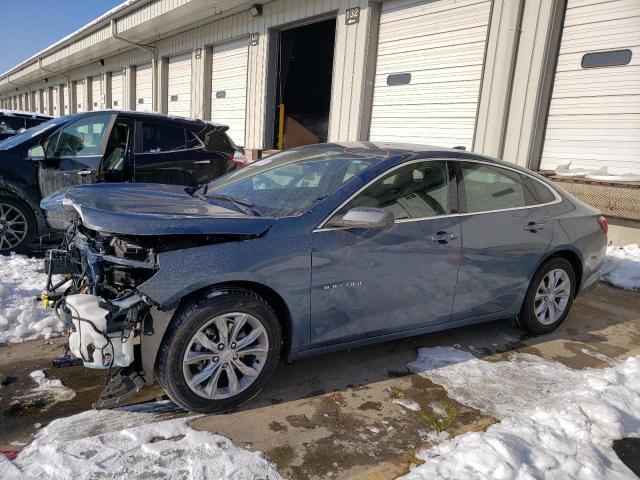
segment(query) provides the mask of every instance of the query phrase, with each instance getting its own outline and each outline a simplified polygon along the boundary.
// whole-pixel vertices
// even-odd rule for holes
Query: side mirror
[[[38,145],[33,147],[28,150],[28,158],[31,160],[44,160],[47,158],[46,157],[43,145]]]
[[[377,230],[384,230],[392,227],[394,223],[394,217],[392,213],[378,208],[364,207],[356,207],[351,209],[345,214],[341,216],[337,215],[330,219],[325,226],[339,228],[359,228]]]

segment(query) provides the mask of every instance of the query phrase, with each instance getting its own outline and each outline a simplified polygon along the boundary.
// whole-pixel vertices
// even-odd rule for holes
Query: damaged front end
[[[45,303],[54,308],[69,330],[68,349],[73,356],[82,360],[85,367],[110,370],[107,386],[96,405],[100,407],[108,407],[117,404],[137,392],[148,379],[143,378],[140,350],[140,338],[143,322],[153,304],[148,299],[137,291],[137,287],[153,275],[158,269],[157,256],[153,248],[138,244],[132,239],[92,231],[85,228],[78,222],[74,222],[67,228],[61,248],[47,251],[45,262],[45,268],[48,274],[47,292],[44,297]],[[55,285],[52,280],[57,273],[63,275],[63,279]],[[113,367],[122,368],[115,376],[111,375]]]

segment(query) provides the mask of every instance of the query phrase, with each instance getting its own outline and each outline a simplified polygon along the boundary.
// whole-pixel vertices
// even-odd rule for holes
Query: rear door
[[[143,121],[137,122],[134,177],[136,182],[145,183],[157,183],[193,186],[205,183],[211,178],[211,159],[205,155],[202,142],[185,125],[156,121]]]
[[[104,113],[86,116],[76,121],[66,125],[47,139],[44,146],[46,153],[47,159],[41,162],[39,172],[39,187],[43,197],[53,193],[65,187],[78,184],[93,183],[97,181],[98,170],[106,148],[107,140],[116,115]]]
[[[472,161],[451,162],[458,165],[459,193],[461,202],[462,257],[452,316],[452,321],[511,311],[536,270],[540,260],[547,250],[553,235],[553,223],[543,201],[540,201],[533,184],[536,180],[516,170],[494,164]],[[553,202],[557,198],[552,194]]]

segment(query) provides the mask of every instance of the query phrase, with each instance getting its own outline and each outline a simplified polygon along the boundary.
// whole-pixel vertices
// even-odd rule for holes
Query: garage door
[[[123,78],[122,71],[118,71],[116,72],[112,72],[111,79],[111,108],[116,109],[120,109],[124,108],[124,99]]]
[[[371,140],[411,142],[444,146],[472,147],[491,6],[491,0],[441,0],[437,1],[393,0],[382,5],[370,136]]]
[[[70,111],[69,94],[67,85],[61,85],[60,87],[62,91],[62,95],[63,101],[61,108],[60,115],[66,115],[70,113]]]
[[[52,96],[53,114],[53,116],[60,116],[60,110],[59,91],[59,87],[54,87],[52,93],[51,91]]]
[[[41,101],[41,91],[37,91],[35,92],[34,93],[34,111],[37,113],[42,113],[41,106],[42,108]]]
[[[640,2],[636,0],[615,0],[604,3],[582,0],[569,0],[567,7],[540,168],[550,170],[571,161],[571,168],[577,167],[598,169],[604,167],[612,174],[633,173],[640,174]]]
[[[151,62],[147,64],[136,66],[136,92],[135,109],[139,111],[153,111],[153,106],[152,96],[153,94],[153,84],[152,67]]]
[[[91,100],[92,110],[101,110],[105,108],[104,101],[104,95],[102,77],[101,75],[92,77],[91,82]]]
[[[239,41],[213,47],[212,60],[211,111],[212,121],[229,126],[228,134],[237,145],[244,146],[245,142],[246,99],[247,81],[248,45],[246,38]]]
[[[76,81],[76,96],[75,100],[76,104],[76,112],[82,112],[86,111],[84,103],[85,101],[85,85],[84,81]]]
[[[173,115],[187,117],[191,117],[191,53],[186,54],[170,58],[168,68],[168,114]]]

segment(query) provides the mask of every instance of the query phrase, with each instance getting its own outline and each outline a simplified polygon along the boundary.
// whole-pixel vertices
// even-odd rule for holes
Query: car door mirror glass
[[[354,207],[348,211],[343,215],[338,214],[330,219],[326,226],[336,228],[359,228],[377,230],[384,230],[390,228],[394,223],[394,216],[392,213],[382,209],[369,207]]]
[[[28,150],[28,158],[31,160],[39,161],[40,160],[45,160],[46,158],[44,147],[42,145],[38,145],[33,147]]]

